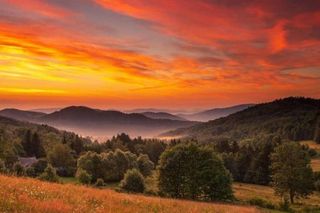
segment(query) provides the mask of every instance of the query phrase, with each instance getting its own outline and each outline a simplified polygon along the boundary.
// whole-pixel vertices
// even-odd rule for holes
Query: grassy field
[[[168,199],[153,197],[149,197],[141,195],[132,195],[123,193],[119,193],[109,189],[105,189],[101,190],[72,184],[55,184],[43,182],[34,179],[0,176],[0,212],[11,212],[36,213],[40,212],[53,213],[76,212],[99,212],[136,213],[168,213],[209,213],[213,212],[222,213],[233,213],[231,212],[252,213],[261,212],[258,208],[247,206],[242,206],[214,203],[206,203]]]
[[[237,199],[243,202],[247,202],[253,199],[258,199],[256,198],[262,199],[271,203],[274,205],[279,205],[280,201],[279,197],[275,196],[274,191],[271,187],[265,186],[256,185],[252,184],[234,183],[233,188]],[[295,204],[291,207],[295,210],[299,210],[301,211],[306,209],[307,208],[315,210],[311,212],[320,212],[320,192],[316,192],[307,199],[301,199],[297,200]]]
[[[311,160],[311,166],[314,172],[315,171],[320,171],[320,144],[315,143],[317,142],[311,141],[301,141],[300,143],[304,145],[306,145],[315,150],[316,152],[317,150],[318,156],[312,159]]]
[[[308,140],[310,141],[301,141],[300,144],[306,145],[310,146],[308,147],[311,148],[315,150],[320,154],[320,144],[318,144],[314,141]]]

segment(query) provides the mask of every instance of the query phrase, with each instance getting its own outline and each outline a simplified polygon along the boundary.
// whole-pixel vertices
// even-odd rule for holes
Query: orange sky
[[[144,107],[195,109],[266,101],[285,96],[307,96],[320,98],[320,1],[308,0],[303,1],[289,0],[164,0],[79,0],[75,1],[53,0],[0,0],[0,108],[15,107],[28,109],[47,107],[60,107],[70,105],[86,105],[94,107],[126,109]]]

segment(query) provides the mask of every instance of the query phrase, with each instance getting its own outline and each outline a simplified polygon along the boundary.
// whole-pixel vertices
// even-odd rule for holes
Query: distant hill
[[[35,121],[41,117],[45,115],[45,113],[29,111],[25,111],[16,109],[5,109],[0,111],[0,115],[3,116],[11,118],[18,120],[25,121]]]
[[[204,122],[227,116],[236,112],[241,111],[248,108],[252,106],[254,106],[254,104],[241,104],[243,105],[239,105],[228,107],[222,108],[218,108],[207,110],[192,114],[178,114],[177,116],[187,119],[187,120],[200,121]]]
[[[162,136],[169,137],[190,137],[195,138],[201,141],[209,141],[216,138],[226,137],[238,141],[264,135],[278,135],[284,138],[292,140],[308,140],[318,138],[319,141],[320,129],[319,131],[320,117],[320,100],[308,98],[291,97],[283,99],[277,100],[269,103],[259,104],[236,113],[230,115],[226,117],[200,124],[187,128],[183,128],[162,134]]]
[[[49,114],[39,114],[35,113],[30,116],[30,112],[13,109],[9,109],[10,113],[6,110],[0,111],[0,115],[2,115],[13,118],[43,124],[47,124],[54,127],[78,133],[85,136],[106,137],[110,137],[119,133],[125,132],[133,136],[153,137],[165,131],[172,129],[191,126],[198,123],[196,122],[167,119],[158,119],[150,118],[142,114],[134,113],[124,113],[117,111],[93,109],[91,108],[80,106],[71,106]]]
[[[180,117],[175,115],[169,114],[171,113],[161,112],[142,112],[144,113],[140,113],[147,117],[154,119],[166,119],[175,120],[186,121],[186,119]]]

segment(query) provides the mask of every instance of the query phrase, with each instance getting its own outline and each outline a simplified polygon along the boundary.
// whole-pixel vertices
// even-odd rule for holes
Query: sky
[[[146,107],[176,109],[200,109],[227,106],[244,103],[260,103],[287,96],[304,96],[320,98],[320,1],[314,0],[133,0],[0,0],[0,108],[11,107],[27,109],[49,107],[60,107],[72,105],[85,105],[95,107],[125,109]]]

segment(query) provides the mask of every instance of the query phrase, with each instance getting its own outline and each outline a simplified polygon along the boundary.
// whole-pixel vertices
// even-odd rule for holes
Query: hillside
[[[216,212],[223,213],[233,212],[250,213],[256,213],[261,211],[254,207],[207,203],[158,198],[156,197],[148,197],[140,195],[133,195],[118,193],[108,189],[102,190],[92,188],[88,188],[83,186],[54,184],[43,182],[33,179],[29,179],[12,177],[0,176],[0,212],[31,212],[35,213],[40,212],[56,213],[71,212],[115,212],[122,213],[137,212],[144,213],[155,212],[186,213],[203,212],[212,213]]]
[[[45,115],[45,113],[29,111],[20,110],[16,109],[5,109],[0,111],[0,115],[6,117],[11,118],[16,120],[27,121],[35,121]]]
[[[165,119],[176,120],[185,121],[187,120],[183,118],[169,113],[163,112],[142,112],[144,113],[140,113],[147,117],[154,119]]]
[[[19,153],[21,148],[20,143],[26,131],[29,130],[38,134],[42,143],[47,150],[54,146],[54,145],[63,141],[63,137],[70,138],[74,138],[77,136],[73,133],[68,132],[64,131],[61,131],[52,127],[45,125],[40,125],[27,122],[18,121],[16,120],[0,116],[0,157],[2,150],[15,150]]]
[[[119,133],[125,132],[133,136],[153,137],[165,131],[172,129],[191,126],[197,123],[196,122],[167,119],[154,119],[138,113],[124,113],[117,111],[92,109],[87,107],[79,106],[71,106],[49,114],[43,114],[35,113],[31,114],[31,112],[13,109],[9,109],[0,111],[0,115],[4,115],[13,118],[49,125],[58,128],[78,133],[82,135],[101,137],[110,137]],[[38,115],[36,116],[30,116],[32,115]]]
[[[192,114],[178,114],[178,116],[182,117],[188,120],[191,120],[205,122],[210,120],[214,120],[219,118],[227,116],[236,112],[238,112],[248,108],[254,106],[254,104],[241,104],[243,105],[239,105],[228,107],[222,108],[218,108],[207,110]]]
[[[289,98],[281,99],[268,103],[260,104],[230,115],[228,117],[222,118],[193,126],[189,128],[183,128],[162,134],[162,136],[169,137],[190,137],[195,138],[201,141],[209,141],[216,138],[224,137],[239,141],[240,140],[253,138],[258,136],[271,135],[278,135],[285,139],[296,140],[308,140],[316,138],[315,134],[319,134],[320,131],[317,131],[319,123],[317,119],[319,120],[320,100],[305,98],[297,98],[291,97]]]

